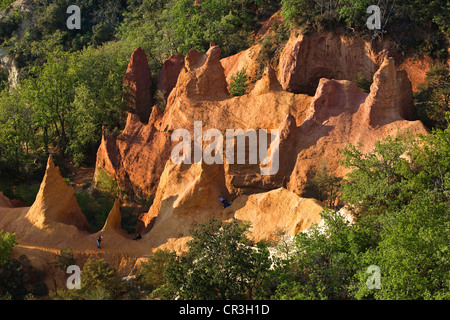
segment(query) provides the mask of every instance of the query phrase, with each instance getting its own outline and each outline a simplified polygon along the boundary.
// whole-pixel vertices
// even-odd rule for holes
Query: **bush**
[[[230,85],[230,95],[233,96],[241,96],[245,94],[246,94],[248,77],[246,73],[247,69],[243,68],[235,74],[232,78]]]
[[[167,298],[194,299],[206,300],[225,299],[249,299],[253,298],[263,279],[270,265],[268,249],[261,246],[256,249],[252,248],[244,233],[248,230],[249,225],[240,225],[235,221],[222,225],[221,221],[211,220],[191,231],[192,239],[188,244],[189,250],[186,256],[182,257],[173,256],[169,261],[166,270],[167,285],[165,286]]]
[[[27,288],[32,287],[36,289],[36,295],[45,295],[46,287],[42,282],[45,275],[44,273],[32,267],[31,263],[26,255],[22,255],[17,259],[12,259],[2,266],[0,266],[0,296],[8,295],[15,300],[24,300],[28,294],[31,294]]]
[[[13,0],[0,0],[0,11],[5,9],[6,8],[12,3],[15,1]]]
[[[446,115],[450,110],[450,70],[445,66],[438,65],[431,68],[427,73],[425,83],[418,88],[418,92],[414,93],[415,105],[419,119],[423,121],[429,128],[434,128],[445,129],[447,125]]]
[[[312,172],[312,177],[308,181],[306,185],[305,190],[306,194],[313,197],[326,204],[330,208],[334,208],[336,200],[341,196],[341,192],[340,187],[342,179],[329,172],[325,162],[322,162],[318,169],[314,172]]]
[[[378,241],[378,237],[372,220],[357,225],[352,225],[342,216],[336,212],[326,209],[321,213],[324,220],[324,227],[313,226],[305,232],[300,233],[295,236],[295,251],[289,260],[285,261],[272,272],[279,283],[272,298],[279,299],[299,299],[303,300],[330,299],[353,299],[353,294],[351,290],[357,281],[354,278],[354,274],[363,267],[360,262],[361,255],[369,249],[375,247]]]
[[[113,179],[110,175],[103,170],[99,170],[96,178],[97,182],[96,189],[104,196],[113,199],[122,199],[122,198],[125,194],[124,190],[120,189],[118,186],[117,181]]]
[[[148,290],[153,291],[166,283],[164,276],[164,271],[168,263],[169,259],[173,259],[173,253],[165,250],[158,249],[154,254],[147,259],[141,266],[138,277],[148,289]]]
[[[370,80],[365,77],[363,73],[359,72],[356,77],[355,82],[356,86],[362,91],[366,93],[370,93],[370,88],[372,84],[373,81]]]
[[[40,188],[40,184],[29,184],[23,183],[25,184],[20,184],[15,187],[14,194],[14,198],[21,201],[25,203],[26,206],[31,206],[35,201],[35,200]]]
[[[125,286],[116,270],[109,266],[103,258],[98,259],[94,258],[89,258],[85,264],[81,272],[81,289],[77,290],[73,290],[59,289],[54,292],[50,292],[50,297],[56,300],[113,300],[118,298],[125,290]]]
[[[17,243],[15,240],[16,235],[15,234],[11,234],[7,232],[5,234],[3,230],[0,230],[0,266],[6,264],[9,260],[10,255],[13,248]]]
[[[82,211],[86,217],[88,221],[90,228],[91,232],[96,232],[102,229],[105,223],[109,213],[113,205],[112,199],[102,196],[95,198],[91,196],[88,192],[82,191],[84,192],[77,192],[76,195],[77,201]]]
[[[67,247],[63,247],[57,256],[57,264],[59,268],[65,272],[69,266],[77,264],[76,263],[76,261],[73,255],[73,252],[71,248]]]

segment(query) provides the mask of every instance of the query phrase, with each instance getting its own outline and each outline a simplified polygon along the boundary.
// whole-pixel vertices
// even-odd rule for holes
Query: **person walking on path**
[[[98,249],[102,249],[101,248],[100,244],[103,238],[104,237],[100,235],[97,240],[97,245]]]

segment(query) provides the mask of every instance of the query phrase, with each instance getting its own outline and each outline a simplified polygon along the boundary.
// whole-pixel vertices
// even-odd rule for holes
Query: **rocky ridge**
[[[13,254],[28,253],[40,268],[56,272],[49,261],[64,246],[70,246],[79,257],[102,257],[122,272],[128,274],[134,272],[140,261],[160,247],[181,253],[186,250],[191,228],[212,218],[227,221],[234,218],[252,224],[250,236],[252,240],[276,239],[280,232],[293,235],[321,221],[322,206],[317,200],[301,198],[309,173],[325,161],[329,170],[341,177],[347,172],[340,164],[341,150],[350,144],[361,143],[362,152],[371,151],[378,140],[405,130],[415,133],[428,133],[422,123],[414,120],[411,83],[407,72],[397,66],[388,50],[374,51],[364,42],[354,42],[337,35],[293,35],[283,49],[277,69],[267,65],[262,75],[242,97],[230,97],[228,93],[231,76],[247,64],[250,75],[256,76],[259,47],[255,46],[232,57],[221,59],[221,49],[213,44],[205,54],[192,50],[182,60],[180,56],[169,58],[159,75],[159,89],[166,93],[167,104],[164,113],[157,107],[152,107],[151,80],[143,51],[136,49],[131,58],[125,81],[133,94],[125,97],[133,110],[128,116],[125,129],[117,136],[110,136],[105,128],[97,155],[96,177],[102,169],[118,182],[119,187],[138,197],[155,197],[150,210],[142,214],[136,231],[143,232],[143,240],[136,242],[121,229],[120,201],[116,201],[102,231],[94,234],[89,233],[86,219],[76,202],[73,189],[67,185],[50,157],[38,196],[31,207],[18,207],[0,193],[0,229],[16,233],[19,244]],[[228,129],[279,131],[279,170],[273,175],[261,175],[262,163],[240,165],[227,163],[209,165],[205,163],[176,164],[169,158],[174,145],[171,136],[175,129],[184,128],[194,137],[194,122],[202,122],[202,132],[214,128],[224,133]],[[363,92],[352,82],[358,71],[374,78],[369,94]],[[226,208],[217,200],[220,195],[232,200],[232,205]],[[104,235],[104,248],[98,252],[95,241],[99,235]],[[49,288],[62,285],[50,275]],[[276,146],[265,141],[272,156]],[[262,140],[256,147],[262,147]]]

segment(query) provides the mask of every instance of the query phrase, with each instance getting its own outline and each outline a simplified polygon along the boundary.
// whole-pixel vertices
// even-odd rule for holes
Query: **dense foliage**
[[[268,258],[269,252],[264,247],[254,248],[250,247],[245,235],[248,225],[239,225],[236,221],[223,225],[220,221],[212,220],[192,231],[193,240],[188,243],[189,250],[186,256],[178,257],[174,256],[168,262],[165,275],[167,283],[163,297],[171,298],[211,300],[220,299],[252,299],[256,291],[270,265]]]
[[[412,51],[431,56],[435,58],[445,60],[447,54],[445,45],[450,31],[450,13],[448,1],[444,0],[436,0],[432,1],[424,0],[385,0],[374,2],[367,0],[338,0],[334,1],[316,0],[281,0],[283,10],[281,14],[291,26],[302,26],[306,32],[314,30],[334,29],[341,27],[352,34],[367,35],[374,38],[386,35],[395,42],[403,53]],[[381,19],[381,29],[374,33],[367,28],[366,23],[371,14],[367,14],[367,7],[375,4],[380,7]],[[424,28],[427,32],[423,32]]]
[[[8,79],[6,71],[0,68],[0,175],[6,177],[40,177],[49,152],[58,154],[61,160],[71,160],[77,165],[94,164],[96,151],[100,142],[103,126],[108,127],[111,135],[124,126],[126,107],[122,101],[123,89],[122,80],[131,52],[140,45],[146,52],[153,75],[157,74],[164,60],[174,53],[186,53],[192,49],[205,52],[212,41],[221,46],[223,56],[233,54],[249,46],[252,33],[262,19],[266,18],[278,9],[277,1],[262,0],[228,1],[207,0],[198,2],[188,0],[98,1],[85,0],[77,2],[82,12],[81,30],[69,30],[65,25],[68,16],[65,11],[70,3],[66,0],[48,1],[26,2],[30,10],[21,11],[18,7],[10,7],[2,13],[0,37],[0,55],[9,54],[17,63],[19,71],[19,82],[10,88],[5,84]]]
[[[418,92],[415,93],[415,104],[418,115],[425,125],[431,128],[436,128],[445,129],[446,125],[446,113],[450,111],[450,72],[448,68],[443,65],[438,65],[432,67],[427,73],[425,82],[418,88]]]
[[[4,233],[4,231],[0,229],[0,266],[5,264],[9,259],[9,257],[13,247],[17,244],[15,240],[15,234]]]
[[[81,271],[81,289],[77,290],[58,290],[49,294],[52,298],[57,300],[61,299],[68,300],[106,300],[117,299],[120,295],[124,293],[126,288],[125,284],[118,275],[117,271],[102,259],[94,259],[90,258],[84,265]]]

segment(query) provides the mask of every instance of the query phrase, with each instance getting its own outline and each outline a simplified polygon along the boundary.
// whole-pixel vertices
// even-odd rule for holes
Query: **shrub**
[[[152,291],[166,283],[164,276],[164,271],[167,265],[170,258],[172,258],[173,253],[165,250],[158,249],[154,254],[147,259],[147,261],[142,264],[138,277],[144,284],[146,286]]]
[[[107,173],[103,170],[99,170],[98,174],[97,175],[97,183],[96,187],[99,192],[105,196],[108,197],[115,199],[121,199],[125,195],[125,191],[119,188],[116,180],[115,180]]]
[[[11,252],[13,248],[17,243],[15,240],[15,234],[11,234],[7,232],[5,234],[3,230],[0,230],[0,266],[1,266],[7,263],[9,259]]]
[[[246,94],[248,77],[246,73],[247,69],[243,68],[235,74],[232,78],[230,85],[230,95],[233,96],[241,96],[245,94]]]
[[[366,93],[370,93],[370,88],[372,84],[372,81],[366,78],[363,73],[359,72],[356,77],[355,82],[356,86],[362,91]]]
[[[342,178],[336,176],[332,173],[330,173],[327,167],[325,162],[322,162],[318,169],[312,173],[311,179],[309,179],[305,188],[305,191],[308,195],[313,197],[326,204],[330,208],[334,208],[336,200],[341,196],[341,192],[340,187],[342,180]]]
[[[102,258],[99,259],[89,258],[85,264],[81,272],[81,290],[73,290],[59,289],[54,292],[50,292],[50,297],[56,300],[109,300],[118,299],[120,295],[124,293],[125,286],[116,270],[109,266],[109,264]]]
[[[76,261],[73,255],[72,249],[68,247],[63,247],[57,256],[57,264],[59,268],[65,272],[69,266],[74,265],[75,265]]]
[[[415,104],[419,119],[423,121],[429,128],[434,128],[445,129],[447,125],[446,117],[446,113],[450,111],[450,72],[447,67],[438,65],[431,68],[427,73],[425,83],[418,88],[418,92],[414,94],[415,100]]]
[[[231,223],[223,224],[217,220],[211,220],[190,232],[193,238],[188,244],[189,250],[186,256],[169,259],[165,275],[167,282],[165,294],[170,298],[178,297],[182,299],[204,299],[208,300],[219,299],[250,299],[254,297],[256,291],[261,285],[262,280],[270,265],[268,249],[260,245],[257,249],[251,247],[245,235],[248,229],[248,225],[238,224],[234,219]]]
[[[92,232],[96,232],[102,229],[110,211],[112,207],[113,203],[111,199],[101,196],[97,198],[94,198],[88,193],[84,191],[82,192],[77,192],[76,195],[77,201],[82,211],[86,217],[88,221],[90,228]]]
[[[6,264],[0,266],[0,296],[9,296],[15,300],[24,300],[30,292],[27,288],[32,287],[35,295],[46,295],[46,286],[42,282],[45,275],[43,272],[33,268],[30,261],[26,255],[22,255],[17,259],[8,260]]]

